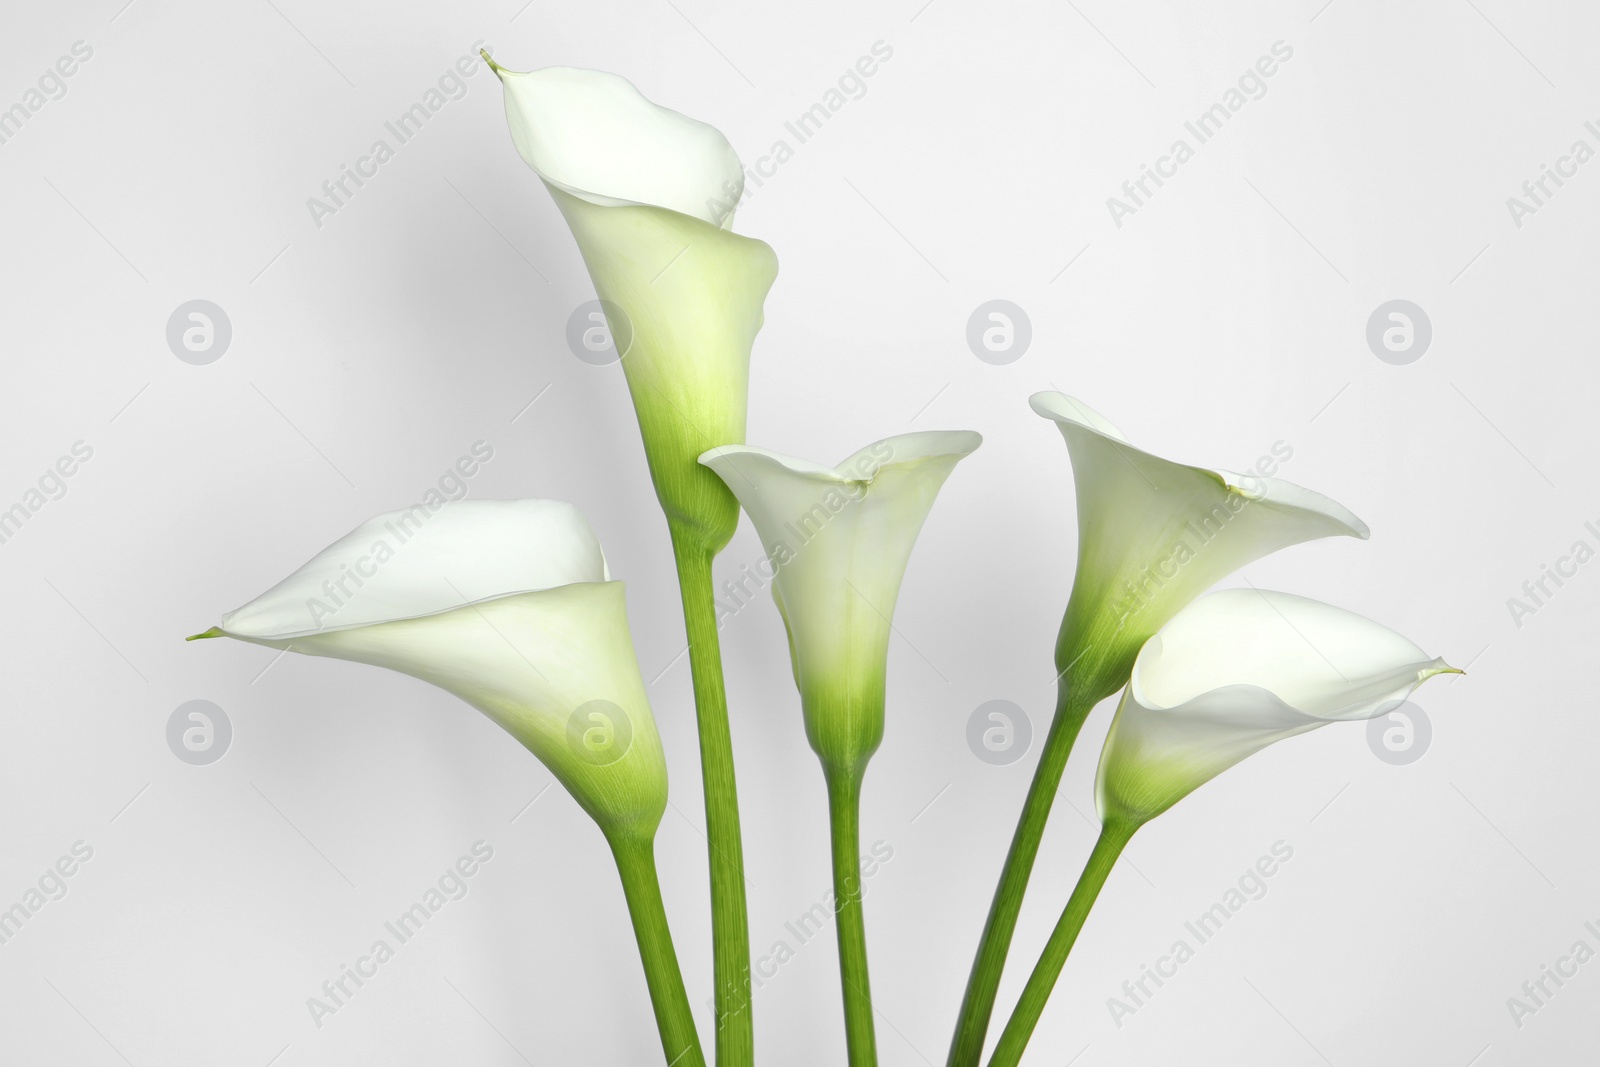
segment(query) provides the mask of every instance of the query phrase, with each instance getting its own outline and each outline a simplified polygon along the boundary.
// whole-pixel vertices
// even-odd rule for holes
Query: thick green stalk
[[[859,814],[863,769],[830,770],[825,767],[828,788],[835,912],[849,1067],[877,1067],[873,1011],[869,978],[860,871]]]
[[[712,571],[713,553],[691,534],[672,524],[672,541],[682,598],[698,722],[709,854],[716,1017],[717,1022],[716,1063],[721,1067],[752,1067],[754,1054],[748,922],[741,835],[731,738],[719,642]]]
[[[620,836],[610,840],[631,916],[657,1021],[666,1062],[671,1067],[706,1067],[664,909],[654,857],[654,841]]]
[[[1075,739],[1090,711],[1102,696],[1098,687],[1087,691],[1074,685],[1069,671],[1059,679],[1057,707],[997,887],[969,978],[946,1067],[978,1067],[1000,982],[1028,883],[1054,799]]]
[[[1132,822],[1116,822],[1104,826],[1082,874],[998,1042],[988,1067],[1015,1067],[1019,1062],[1080,931],[1113,866],[1140,824]]]

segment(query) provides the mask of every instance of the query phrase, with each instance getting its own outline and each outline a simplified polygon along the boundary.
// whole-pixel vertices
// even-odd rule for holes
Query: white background
[[[335,215],[315,226],[305,203],[481,39],[511,68],[570,63],[624,73],[654,100],[716,124],[751,163],[880,39],[894,57],[740,209],[737,229],[772,243],[782,263],[752,367],[750,442],[831,462],[876,438],[917,428],[977,428],[987,443],[951,477],[915,551],[898,610],[886,742],[869,773],[862,835],[895,851],[869,885],[868,918],[884,1064],[941,1064],[971,955],[1052,702],[1051,651],[1076,552],[1070,468],[1057,430],[1027,410],[1028,393],[1053,386],[1086,399],[1155,453],[1239,470],[1286,442],[1284,477],[1335,496],[1371,523],[1373,538],[1299,546],[1237,576],[1360,610],[1470,671],[1419,692],[1435,736],[1420,762],[1386,765],[1354,725],[1284,743],[1211,784],[1135,839],[1066,970],[1028,1062],[1085,1067],[1163,1063],[1345,1067],[1573,1064],[1592,1056],[1600,962],[1591,962],[1518,1028],[1505,1001],[1600,922],[1591,656],[1600,563],[1587,564],[1519,627],[1505,603],[1600,520],[1591,432],[1600,162],[1585,167],[1519,229],[1505,203],[1600,118],[1599,13],[1575,2],[1050,3],[736,4],[712,0],[315,4],[305,0],[5,2],[0,107],[11,106],[80,39],[94,55],[0,150],[5,386],[0,392],[0,508],[11,506],[80,439],[94,455],[0,550],[5,696],[0,765],[0,907],[10,906],[80,839],[94,855],[0,952],[0,1062],[73,1065],[647,1064],[660,1056],[621,896],[599,833],[559,789],[533,758],[464,704],[397,674],[226,642],[182,643],[371,514],[413,503],[479,439],[495,448],[470,494],[568,498],[591,516],[628,591],[640,657],[669,752],[673,801],[658,838],[668,905],[703,1032],[709,1040],[709,922],[691,690],[670,555],[619,368],[587,366],[566,350],[565,320],[593,291],[558,212],[509,144],[497,85],[483,69]],[[822,778],[805,744],[777,612],[763,595],[724,628],[758,956],[828,889]],[[804,946],[756,994],[764,1065],[843,1062],[832,931]],[[1007,1011],[1089,848],[1093,762],[1111,709],[1098,710],[1066,775],[1000,1000]],[[334,1016],[315,1026],[305,1003],[478,839],[495,850],[470,887]],[[1295,856],[1155,997],[1117,1027],[1106,1003],[1280,839]],[[1105,203],[1281,39],[1294,56],[1142,209],[1115,226]],[[1011,699],[1034,717],[1034,750],[1009,767],[980,762],[965,741],[973,708]],[[967,349],[967,316],[994,297],[1025,308],[1035,336],[1021,360],[993,367]],[[167,718],[192,698],[223,706],[235,735],[219,763],[190,767],[167,748]],[[1371,311],[1397,297],[1426,309],[1435,338],[1417,363],[1381,363],[1364,340]],[[193,367],[167,348],[168,315],[196,297],[226,309],[234,340],[218,362]],[[727,577],[761,557],[748,523],[718,562]]]

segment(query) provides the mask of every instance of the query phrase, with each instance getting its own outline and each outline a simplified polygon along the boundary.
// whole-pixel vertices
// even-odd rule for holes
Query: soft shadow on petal
[[[1110,422],[1080,401],[1059,393],[1040,393],[1030,399],[1034,411],[1055,421],[1069,448],[1078,505],[1079,538],[1077,572],[1058,647],[1058,670],[1068,666],[1059,659],[1085,658],[1084,671],[1104,676],[1108,692],[1119,688],[1141,644],[1201,592],[1244,565],[1285,547],[1329,536],[1367,537],[1367,526],[1337,502],[1281,479],[1233,476],[1215,470],[1171,462],[1134,447]]]
[[[899,589],[917,537],[942,485],[957,463],[981,444],[981,436],[969,431],[926,431],[875,441],[833,468],[751,446],[725,446],[705,452],[700,461],[718,473],[750,515],[774,568],[773,595],[788,631],[792,662],[806,711],[809,736],[823,758],[856,759],[869,754],[881,732],[881,712],[888,647]],[[871,724],[860,718],[861,708],[876,708]]]
[[[448,611],[471,602],[579,582],[602,582],[609,578],[602,549],[586,519],[569,503],[545,500],[441,502],[436,508],[423,504],[373,517],[322,550],[282,581],[222,619],[222,631],[234,637],[284,639]]]
[[[504,86],[505,107],[513,142],[524,161],[548,183],[592,203],[609,206],[637,204],[666,208],[720,226],[731,222],[731,209],[718,211],[718,203],[737,204],[743,192],[744,169],[730,143],[715,127],[649,101],[629,80],[609,72],[554,66],[520,74],[494,66]]]
[[[1454,670],[1396,632],[1363,617],[1314,600],[1270,591],[1247,589],[1216,592],[1180,611],[1140,652],[1103,750],[1097,777],[1097,796],[1102,818],[1146,822],[1207,781],[1273,742],[1337,721],[1374,718],[1396,708],[1425,679]]]

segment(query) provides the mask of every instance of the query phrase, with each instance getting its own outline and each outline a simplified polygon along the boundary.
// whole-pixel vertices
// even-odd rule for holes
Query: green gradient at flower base
[[[859,804],[865,767],[884,736],[887,658],[896,601],[912,548],[939,490],[957,463],[982,443],[976,432],[917,432],[873,443],[833,468],[747,446],[728,446],[708,451],[700,460],[722,477],[752,519],[775,569],[773,596],[785,624],[808,739],[821,760],[828,793],[836,917],[850,1067],[870,1067],[877,1061],[859,872]]]
[[[639,422],[652,477],[661,505],[675,528],[691,531],[699,544],[714,553],[725,546],[737,524],[738,507],[721,482],[695,461],[709,447],[744,441],[750,350],[763,320],[762,303],[777,273],[777,260],[768,245],[715,228],[701,220],[654,207],[600,207],[551,186],[550,190],[576,237],[601,300],[625,315],[629,346],[622,362]]]
[[[687,1064],[704,1064],[661,902],[653,858],[653,841],[668,800],[665,758],[628,629],[623,584],[611,580],[599,542],[575,507],[552,500],[453,502],[378,515],[334,542],[281,582],[197,637],[229,637],[282,650],[365,663],[410,675],[448,691],[489,716],[538,757],[601,829],[613,851],[624,886],[667,1058]]]
[[[1314,600],[1271,591],[1238,589],[1210,594],[1183,609],[1141,648],[1102,752],[1097,778],[1097,801],[1103,824],[1100,839],[998,1042],[989,1067],[1014,1067],[1020,1060],[1077,937],[1118,856],[1139,828],[1227,769],[1276,742],[1335,722],[1371,719],[1398,707],[1420,683],[1440,674],[1460,673],[1397,633],[1364,617]]]
[[[508,123],[522,159],[540,176],[572,231],[608,317],[617,341],[658,498],[675,530],[714,554],[725,545],[737,524],[737,506],[719,481],[695,462],[702,451],[745,439],[750,352],[763,320],[763,302],[777,274],[777,258],[766,243],[731,233],[731,205],[743,194],[743,167],[725,138],[715,128],[649,102],[627,80],[600,72],[558,67],[518,74],[493,65],[504,85]]]
[[[738,506],[721,482],[695,462],[706,449],[744,441],[750,353],[778,265],[770,246],[732,233],[732,208],[743,195],[744,168],[726,138],[714,127],[648,101],[630,82],[609,73],[558,67],[522,73],[508,71],[483,55],[502,82],[510,135],[521,157],[540,177],[572,231],[608,318],[631,394],[655,491],[668,521],[681,589],[701,751],[711,881],[718,1062],[723,1067],[750,1067],[754,1060],[748,921],[735,775],[711,574],[711,561],[737,528]]]
[[[773,596],[786,626],[795,680],[801,695],[808,740],[827,766],[843,773],[864,766],[882,738],[885,677],[894,609],[911,550],[941,487],[957,463],[979,446],[982,437],[967,430],[905,434],[871,444],[832,468],[748,446],[728,446],[708,451],[700,460],[720,475],[751,517],[774,569]]]
[[[1143,643],[1196,596],[1237,569],[1290,545],[1335,535],[1367,537],[1366,525],[1336,502],[1288,482],[1174,463],[1134,447],[1108,420],[1078,400],[1054,391],[1032,396],[1032,410],[1056,424],[1066,442],[1074,474],[1078,522],[1077,570],[1054,650],[1059,689],[1056,709],[978,948],[948,1060],[949,1067],[977,1067],[1011,939],[1048,816],[1077,733],[1094,705],[1123,688]]]
[[[1366,720],[1394,710],[1422,682],[1439,674],[1460,673],[1390,629],[1358,615],[1308,598],[1264,590],[1236,589],[1209,594],[1182,611],[1141,649],[1104,746],[1096,782],[1097,800],[1103,821],[1141,824],[1157,816],[1212,778],[1274,742],[1339,721]]]
[[[1288,546],[1333,535],[1368,537],[1366,524],[1333,500],[1283,480],[1177,464],[1135,448],[1109,421],[1072,397],[1046,392],[1030,398],[1034,411],[1055,422],[1069,447],[1078,503],[1078,556],[1074,584],[1057,642],[1057,669],[1085,682],[1097,701],[1121,688],[1140,648],[1170,617],[1215,583],[1245,565]]]

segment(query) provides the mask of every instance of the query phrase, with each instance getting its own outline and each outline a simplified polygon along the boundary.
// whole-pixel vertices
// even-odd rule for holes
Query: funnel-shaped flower
[[[743,445],[712,448],[700,460],[723,478],[754,522],[773,568],[773,595],[785,624],[809,742],[820,757],[828,788],[835,906],[849,1064],[876,1064],[873,1009],[867,963],[860,876],[859,805],[865,766],[883,738],[887,656],[895,602],[913,545],[938,492],[955,465],[982,442],[974,431],[912,433],[875,442],[832,468]]]
[[[523,160],[542,178],[573,233],[608,317],[633,399],[656,492],[675,532],[714,552],[727,543],[737,523],[737,505],[717,479],[694,462],[707,448],[744,441],[750,350],[763,320],[763,301],[776,275],[777,261],[769,245],[731,233],[732,213],[743,194],[744,169],[726,138],[711,126],[650,102],[622,77],[598,71],[553,67],[520,74],[489,62],[501,80],[512,139]]]
[[[881,739],[886,662],[895,602],[912,547],[938,492],[954,465],[979,446],[982,437],[971,431],[911,433],[876,442],[831,468],[747,446],[727,446],[708,451],[700,460],[722,477],[754,522],[774,569],[773,596],[786,625],[796,683],[801,693],[809,740],[823,760],[843,768],[869,757]]]
[[[650,840],[666,806],[666,773],[663,752],[634,653],[627,622],[622,583],[611,581],[599,543],[581,513],[566,503],[540,500],[452,502],[431,511],[422,505],[372,518],[332,544],[260,597],[224,616],[220,626],[200,636],[224,636],[301,653],[352,660],[397,670],[442,687],[487,714],[532,751],[609,834]]]
[[[990,1060],[991,1067],[1018,1065],[1085,921],[1120,854],[1139,828],[1207,781],[1275,741],[1337,721],[1375,718],[1398,706],[1422,681],[1441,673],[1459,673],[1397,633],[1363,617],[1307,598],[1253,589],[1233,589],[1206,596],[1181,610],[1141,649],[1103,750],[1097,777],[1097,800],[1103,826],[1085,869],[1022,992]]]
[[[1097,780],[1099,811],[1106,822],[1142,823],[1160,814],[1202,784],[1273,742],[1338,721],[1370,719],[1394,710],[1423,681],[1440,673],[1459,673],[1396,632],[1354,613],[1303,597],[1252,589],[1231,589],[1205,596],[1178,613],[1141,649],[1102,753]]]
[[[1336,534],[1367,537],[1367,526],[1336,502],[1282,480],[1182,465],[1135,448],[1110,422],[1073,397],[1043,391],[1030,398],[1034,411],[1056,423],[1067,443],[1074,474],[1079,532],[1076,577],[1054,650],[1059,683],[1056,723],[1048,736],[1002,874],[974,964],[949,1057],[949,1067],[977,1067],[1023,895],[1053,801],[1078,730],[1095,704],[1124,687],[1140,648],[1161,626],[1210,586],[1244,565],[1287,546]]]
[[[1076,577],[1057,645],[1057,669],[1087,680],[1096,700],[1121,688],[1141,645],[1171,617],[1211,585],[1246,564],[1288,546],[1332,535],[1369,536],[1365,524],[1337,502],[1283,480],[1189,466],[1162,459],[1132,446],[1110,422],[1072,397],[1045,391],[1030,398],[1035,412],[1056,422],[1068,445],[1076,485],[1079,537]]]

